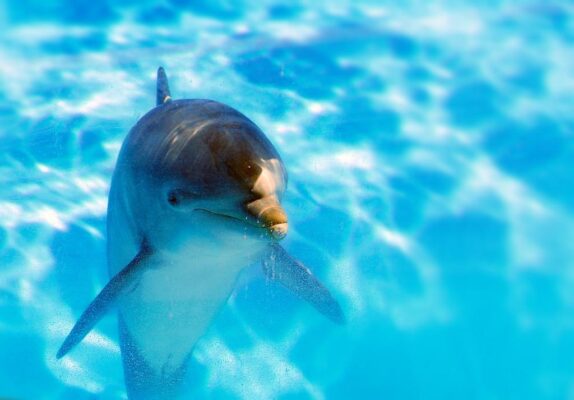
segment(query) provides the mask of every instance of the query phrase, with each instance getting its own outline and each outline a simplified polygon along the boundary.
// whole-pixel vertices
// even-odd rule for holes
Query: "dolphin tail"
[[[157,79],[156,100],[156,104],[158,106],[171,101],[171,95],[168,82],[167,76],[164,68],[160,66],[157,72]]]
[[[302,299],[308,302],[320,312],[334,322],[341,325],[345,323],[345,316],[339,304],[333,297],[327,288],[299,261],[292,258],[279,244],[275,243],[270,246],[270,250],[267,256],[263,261],[263,268],[266,276],[279,282],[293,292]]]
[[[119,318],[119,331],[122,360],[127,393],[129,399],[161,400],[176,399],[180,397],[184,390],[184,379],[186,371],[187,360],[174,372],[172,372],[168,375],[155,370],[147,364],[144,358],[141,354],[120,313]]]

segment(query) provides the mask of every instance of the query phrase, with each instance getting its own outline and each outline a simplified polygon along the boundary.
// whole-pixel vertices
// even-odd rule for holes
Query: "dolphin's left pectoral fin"
[[[83,313],[70,332],[61,346],[57,354],[57,359],[61,358],[82,341],[84,337],[88,334],[97,323],[116,302],[123,294],[127,292],[137,284],[138,278],[144,269],[143,264],[148,259],[151,252],[147,246],[143,245],[139,252],[129,264],[111,279]]]
[[[263,268],[266,275],[271,279],[276,280],[296,294],[299,297],[313,305],[320,312],[336,323],[341,324],[345,324],[345,317],[339,304],[333,297],[327,288],[313,275],[311,271],[300,262],[291,257],[278,243],[270,245],[270,251],[263,261]]]

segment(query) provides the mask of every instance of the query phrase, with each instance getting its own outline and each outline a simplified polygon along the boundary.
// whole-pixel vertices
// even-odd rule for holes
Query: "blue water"
[[[284,246],[313,269],[340,302],[349,320],[344,328],[334,325],[286,291],[251,270],[193,354],[189,377],[193,398],[236,399],[574,399],[574,101],[574,4],[570,1],[439,1],[292,1],[170,1],[4,0],[0,9],[0,396],[18,399],[125,399],[115,316],[107,316],[76,350],[60,361],[54,355],[77,317],[108,280],[105,265],[105,212],[110,179],[121,142],[132,125],[154,105],[154,74],[158,65],[166,66],[174,97],[211,98],[234,106],[255,121],[276,145],[288,168],[290,181],[285,201],[291,228]]]

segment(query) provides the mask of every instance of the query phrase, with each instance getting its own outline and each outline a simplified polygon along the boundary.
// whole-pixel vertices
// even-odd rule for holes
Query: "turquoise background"
[[[344,327],[336,326],[255,270],[248,270],[224,309],[193,354],[189,376],[192,398],[236,399],[574,399],[574,119],[574,4],[570,1],[290,1],[170,1],[3,0],[0,9],[0,396],[22,399],[125,399],[115,316],[106,317],[76,350],[60,361],[54,354],[77,317],[108,280],[105,265],[105,218],[108,188],[119,147],[130,127],[155,104],[155,68],[165,65],[175,98],[211,98],[231,105],[255,120],[283,156],[291,178],[284,204],[290,217],[290,234],[283,245],[317,274],[339,300],[349,320]]]

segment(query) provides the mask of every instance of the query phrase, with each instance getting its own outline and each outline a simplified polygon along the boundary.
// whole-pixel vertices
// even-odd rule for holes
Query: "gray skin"
[[[266,215],[276,214],[271,226],[286,223],[286,217],[279,204],[286,182],[285,170],[277,152],[256,126],[240,113],[225,105],[207,100],[180,100],[165,104],[151,111],[132,129],[120,154],[110,193],[108,213],[108,252],[110,275],[115,275],[136,256],[143,242],[147,243],[153,253],[149,260],[151,267],[143,274],[137,287],[120,301],[120,314],[126,331],[138,349],[139,356],[165,382],[177,381],[178,372],[193,348],[231,292],[237,276],[241,269],[260,260],[273,235],[248,207],[262,200],[268,200]],[[150,377],[137,381],[126,373],[127,383],[149,385]],[[141,369],[130,364],[130,357],[124,357],[125,372]],[[263,171],[269,176],[265,185],[256,185]]]
[[[111,280],[81,316],[57,354],[62,357],[80,342],[112,305],[117,305],[119,310],[120,341],[127,390],[130,399],[175,399],[181,394],[186,365],[193,349],[231,293],[240,271],[251,264],[261,263],[267,276],[283,284],[335,322],[341,323],[344,319],[341,309],[325,287],[299,262],[291,258],[277,242],[287,234],[287,217],[280,203],[287,181],[285,168],[276,150],[257,126],[241,113],[226,105],[210,100],[171,100],[165,74],[161,68],[158,72],[158,104],[133,127],[123,144],[113,177],[108,204],[108,261]]]

